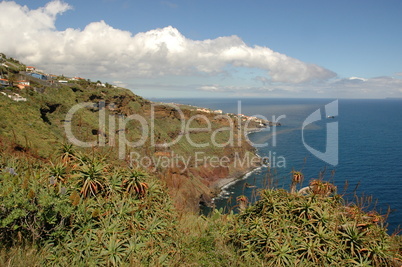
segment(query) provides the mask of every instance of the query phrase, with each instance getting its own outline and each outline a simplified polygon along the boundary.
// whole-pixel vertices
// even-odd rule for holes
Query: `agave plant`
[[[131,170],[125,179],[123,180],[122,185],[126,192],[126,193],[131,194],[135,194],[140,197],[144,197],[146,193],[148,188],[148,184],[145,182],[140,181],[140,180],[145,178],[146,174],[143,172],[139,170]]]

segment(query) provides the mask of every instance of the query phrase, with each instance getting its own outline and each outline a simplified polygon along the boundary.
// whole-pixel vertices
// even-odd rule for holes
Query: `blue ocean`
[[[170,99],[165,102],[173,102],[223,110],[223,112],[238,113],[239,106],[243,115],[261,115],[270,120],[275,119],[282,115],[280,120],[281,126],[275,129],[275,136],[272,128],[249,134],[250,141],[256,144],[269,144],[257,149],[260,156],[269,158],[271,162],[271,168],[263,167],[251,173],[239,181],[226,187],[224,193],[214,200],[217,208],[235,209],[236,196],[245,195],[251,200],[256,199],[256,189],[251,187],[262,188],[267,186],[267,174],[272,178],[271,185],[277,188],[289,188],[292,170],[301,171],[304,175],[304,187],[312,179],[320,177],[334,183],[338,188],[338,193],[342,194],[348,202],[356,202],[370,209],[374,208],[383,215],[389,213],[387,221],[390,234],[398,229],[398,225],[402,225],[402,99],[394,99],[371,100],[365,99],[338,99],[336,114],[326,114],[325,106],[337,99]],[[326,140],[328,125],[337,121],[338,137],[338,164],[331,164],[313,155],[312,150],[325,152],[327,148]],[[315,121],[302,129],[304,121],[314,112],[321,114],[321,119]],[[355,195],[360,196],[357,200]]]

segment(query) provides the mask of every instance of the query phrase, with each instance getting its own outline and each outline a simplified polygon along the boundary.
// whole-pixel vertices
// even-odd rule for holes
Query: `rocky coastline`
[[[213,195],[207,200],[202,199],[202,204],[208,206],[212,207],[214,198],[218,197],[223,192],[225,188],[233,184],[245,179],[254,172],[258,170],[262,167],[262,163],[257,166],[250,166],[244,169],[236,171],[230,175],[216,180],[209,186]],[[276,126],[280,126],[282,124],[269,121],[262,121],[258,128],[248,131],[247,134],[248,135],[252,133],[258,132],[268,127]],[[259,157],[254,147],[254,153]]]

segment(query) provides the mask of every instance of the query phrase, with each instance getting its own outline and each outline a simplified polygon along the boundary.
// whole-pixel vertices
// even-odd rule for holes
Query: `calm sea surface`
[[[280,121],[282,126],[277,128],[276,144],[273,143],[272,133],[273,129],[250,134],[249,139],[256,144],[262,144],[267,142],[268,146],[258,148],[259,155],[263,157],[270,157],[272,167],[270,172],[273,177],[273,185],[278,188],[289,188],[292,170],[301,170],[305,176],[304,186],[308,184],[309,180],[322,176],[326,180],[330,180],[338,186],[338,193],[344,193],[347,201],[354,201],[354,191],[359,195],[373,196],[371,206],[376,205],[376,210],[386,213],[389,206],[393,210],[388,218],[388,230],[391,234],[402,222],[402,100],[350,100],[340,99],[338,103],[338,115],[334,118],[327,118],[324,114],[322,119],[311,124],[304,129],[304,140],[310,147],[325,153],[326,145],[327,123],[338,122],[339,142],[339,165],[333,166],[317,158],[307,150],[302,140],[302,124],[310,114],[319,109],[325,114],[324,106],[336,99],[241,99],[241,112],[246,115],[262,115],[271,121],[274,116],[286,115]],[[249,199],[255,199],[255,189],[245,187],[246,183],[262,188],[266,185],[268,168],[261,168],[240,181],[225,188],[225,192],[215,200],[216,206],[228,209],[233,208],[237,196],[245,194]],[[215,109],[221,109],[225,112],[237,113],[239,105],[238,99],[166,99],[162,101],[188,104]],[[349,183],[345,191],[345,183]]]

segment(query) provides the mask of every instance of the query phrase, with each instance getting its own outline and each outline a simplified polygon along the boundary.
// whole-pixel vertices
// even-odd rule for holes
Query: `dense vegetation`
[[[262,264],[272,266],[357,266],[399,266],[402,241],[399,236],[389,236],[383,226],[383,217],[378,214],[365,212],[356,206],[345,206],[340,196],[335,194],[328,195],[321,190],[316,190],[307,195],[272,189],[260,191],[260,200],[253,205],[248,205],[238,214],[222,214],[217,210],[209,217],[176,211],[162,182],[140,170],[107,164],[105,156],[95,150],[87,153],[76,152],[70,145],[64,145],[55,156],[47,162],[30,157],[23,153],[12,153],[3,149],[0,153],[0,264],[23,265],[105,265],[109,266],[136,265],[189,265],[220,266]],[[315,181],[315,184],[325,188],[326,183]],[[248,200],[239,197],[240,202]]]
[[[18,263],[21,264],[25,261],[39,261],[34,264],[85,264],[120,265],[124,263],[162,263],[171,257],[176,248],[175,238],[177,217],[168,195],[159,181],[138,170],[116,167],[107,164],[105,158],[95,153],[88,155],[73,152],[70,145],[66,145],[58,157],[47,163],[28,157],[10,156],[3,151],[0,158],[1,175],[0,196],[0,240],[2,249],[22,247],[25,252],[27,248],[38,249],[37,258],[30,259],[28,255]],[[19,260],[16,256],[12,261]]]
[[[357,206],[345,206],[341,197],[337,194],[329,196],[316,192],[305,196],[298,194],[291,194],[284,190],[262,190],[260,194],[261,199],[255,204],[234,218],[233,223],[228,229],[229,240],[234,243],[242,257],[273,266],[370,266],[388,266],[397,265],[398,246],[381,225],[383,219],[380,215],[373,212],[365,213]],[[321,181],[313,181],[322,185],[326,184]]]
[[[106,104],[115,103],[115,107],[105,111],[107,116],[136,114],[149,115],[149,102],[125,89],[100,87],[86,79],[64,85],[31,83],[33,88],[23,91],[11,86],[0,90],[8,94],[16,92],[28,98],[28,102],[16,102],[0,94],[0,266],[90,266],[94,265],[109,266],[250,266],[254,265],[287,266],[401,266],[402,237],[395,235],[391,236],[386,233],[386,223],[382,215],[368,211],[357,205],[346,205],[330,183],[319,180],[311,181],[309,189],[300,194],[295,188],[303,178],[302,172],[294,172],[290,191],[269,189],[259,191],[259,200],[251,206],[243,195],[237,199],[240,212],[236,214],[216,210],[209,216],[199,216],[194,210],[183,208],[198,205],[199,193],[208,191],[208,165],[204,170],[190,166],[189,171],[140,168],[118,158],[114,147],[77,148],[68,143],[62,129],[66,113],[75,103],[105,101]],[[98,123],[99,110],[95,107],[82,110],[72,124],[76,126],[76,136],[86,141],[97,140],[100,131]],[[168,108],[161,106],[156,112],[155,128],[158,141],[163,142],[179,135],[177,114]],[[235,152],[253,153],[252,148],[241,146],[228,149],[210,146],[202,151],[207,155],[229,155]],[[195,152],[185,139],[173,147],[174,151],[183,155],[190,155]],[[142,155],[152,156],[165,151],[145,145],[134,150]],[[17,75],[23,65],[2,55],[3,60],[14,68],[5,70]],[[211,137],[211,132],[195,133],[194,140],[202,144]],[[132,140],[138,137],[138,125],[128,125],[127,136]],[[183,107],[186,118],[197,113],[190,107]],[[224,122],[212,120],[212,130],[223,126]],[[203,120],[193,120],[193,127],[205,127]],[[223,144],[227,139],[227,133],[220,133],[217,137]],[[229,175],[231,171],[227,170],[222,175]]]

